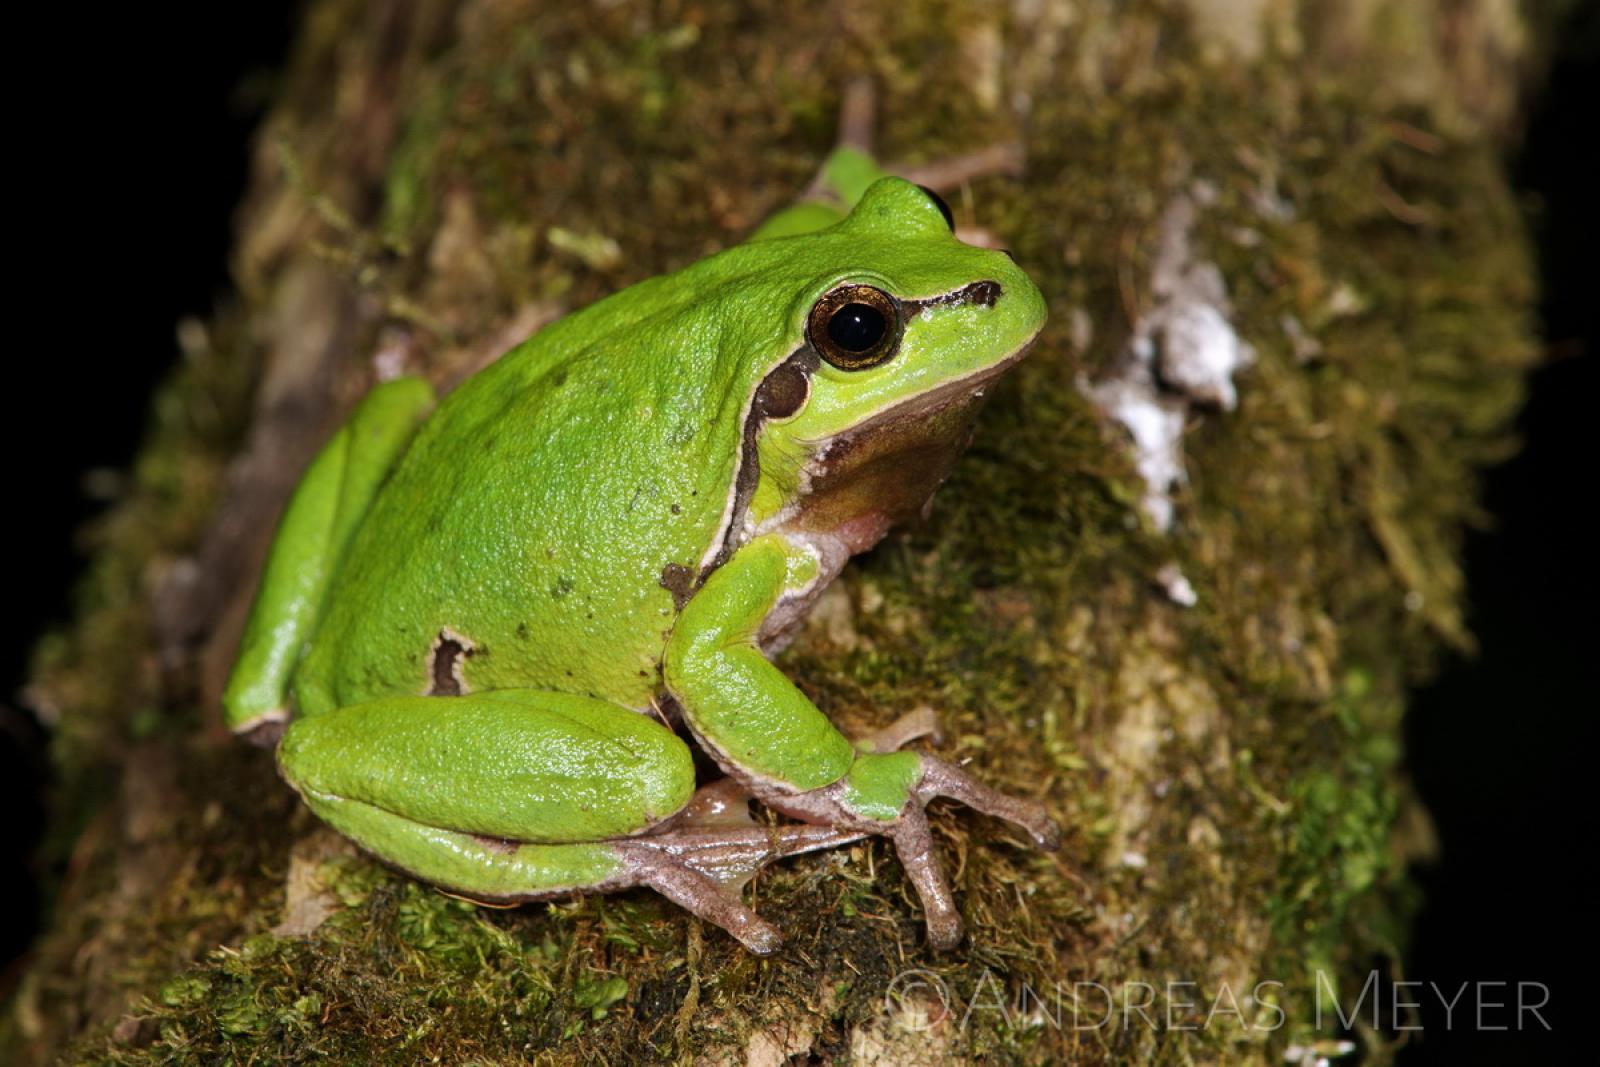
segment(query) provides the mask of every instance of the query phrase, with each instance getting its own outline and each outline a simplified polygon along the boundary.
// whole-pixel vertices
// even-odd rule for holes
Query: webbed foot
[[[749,794],[736,780],[725,778],[701,787],[681,813],[653,832],[614,843],[637,884],[649,886],[701,918],[722,927],[754,953],[762,956],[776,951],[783,941],[778,931],[739,900],[740,891],[762,867],[788,856],[847,845],[868,835],[863,831],[808,824],[765,826],[751,818],[748,808]]]
[[[1060,829],[1039,802],[1006,794],[987,786],[957,766],[928,755],[895,752],[900,746],[919,737],[938,734],[932,709],[919,708],[857,743],[863,753],[847,777],[828,786],[805,793],[763,797],[764,802],[785,814],[857,836],[872,834],[889,838],[924,906],[930,943],[939,950],[952,949],[963,937],[963,925],[938,858],[924,808],[935,797],[947,797],[983,813],[999,818],[1026,832],[1038,848],[1053,852],[1060,846]]]

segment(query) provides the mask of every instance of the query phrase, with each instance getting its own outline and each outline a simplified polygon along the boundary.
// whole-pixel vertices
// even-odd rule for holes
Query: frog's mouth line
[[[997,362],[946,382],[927,392],[892,403],[838,434],[806,443],[819,449],[818,459],[836,446],[882,428],[885,423],[942,410],[964,396],[977,397],[988,384],[1026,356],[1038,335],[1037,331],[1015,350]],[[981,280],[940,296],[903,301],[901,305],[906,321],[914,318],[926,310],[937,307],[974,305],[987,308],[995,306],[1004,291],[999,283],[991,280]]]
[[[942,384],[931,390],[890,404],[845,430],[825,438],[807,442],[819,449],[819,459],[835,448],[882,429],[885,424],[939,412],[967,398],[980,399],[986,387],[1027,355],[1037,338],[1037,334],[1017,349],[997,362]]]
[[[926,393],[887,407],[851,429],[823,441],[802,470],[799,491],[783,511],[763,522],[755,533],[779,532],[810,545],[817,554],[820,570],[811,586],[786,594],[762,622],[762,647],[776,650],[787,642],[815,599],[852,556],[870,549],[897,524],[927,514],[934,496],[971,440],[986,387],[1026,354],[1032,339],[996,363]]]
[[[1028,354],[1033,342],[1032,338],[1001,360],[921,394],[891,404],[841,432],[811,443],[815,451],[804,469],[802,487],[796,498],[801,510],[816,510],[825,515],[839,509],[822,501],[844,495],[853,499],[832,521],[849,523],[870,513],[878,516],[881,526],[873,540],[895,524],[925,511],[926,505],[971,441],[987,387]],[[784,517],[778,523],[788,525],[793,517]]]

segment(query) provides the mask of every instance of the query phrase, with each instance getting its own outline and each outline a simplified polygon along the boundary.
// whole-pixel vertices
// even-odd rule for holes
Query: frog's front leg
[[[852,744],[761,652],[758,641],[763,621],[786,596],[803,595],[820,577],[819,561],[811,549],[774,533],[749,542],[713,574],[685,607],[670,638],[665,661],[666,682],[693,732],[728,772],[774,809],[805,821],[855,832],[889,836],[925,906],[931,942],[944,949],[961,939],[961,922],[933,848],[924,807],[934,796],[947,796],[1021,827],[1043,849],[1057,848],[1060,832],[1038,803],[996,792],[947,762],[913,752],[882,752]]]
[[[678,737],[651,718],[590,697],[530,690],[501,690],[461,696],[394,696],[297,719],[290,725],[278,748],[279,770],[319,817],[378,857],[444,890],[484,903],[517,903],[579,891],[647,885],[693,913],[728,930],[755,953],[769,953],[779,946],[779,933],[738,900],[738,888],[756,869],[781,856],[834,846],[860,836],[809,826],[767,828],[716,817],[711,794],[692,801],[695,774],[689,750]]]

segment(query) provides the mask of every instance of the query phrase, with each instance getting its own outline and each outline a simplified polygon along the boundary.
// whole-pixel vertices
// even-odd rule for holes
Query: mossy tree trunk
[[[309,5],[240,217],[233,307],[183,331],[186,359],[158,399],[135,490],[105,523],[77,624],[40,648],[31,699],[55,729],[66,871],[50,922],[0,1030],[24,1062],[625,1062],[636,1059],[775,1064],[794,1054],[882,1063],[959,1059],[1273,1063],[1311,1040],[1317,981],[1347,988],[1402,949],[1410,900],[1405,869],[1428,839],[1398,766],[1403,696],[1444,646],[1465,644],[1457,554],[1481,465],[1503,455],[1529,358],[1530,266],[1498,154],[1515,114],[1525,29],[1511,0],[1190,0],[1186,3],[610,4],[320,0]],[[757,881],[756,905],[790,937],[784,953],[763,962],[644,891],[498,912],[447,898],[358,856],[299,807],[263,752],[230,742],[215,705],[273,518],[304,462],[386,362],[451,383],[559,313],[731,243],[801,190],[832,141],[841,86],[865,72],[879,88],[882,155],[912,165],[1010,140],[1025,146],[1026,176],[976,179],[951,198],[959,220],[1010,246],[1044,289],[1053,317],[1036,352],[991,398],[977,440],[928,520],[851,565],[784,665],[847,728],[864,731],[924,702],[944,714],[952,755],[1000,786],[1045,797],[1068,832],[1059,856],[1031,853],[998,824],[943,806],[934,819],[971,935],[954,955],[930,954],[899,866],[879,843],[787,863]],[[1183,321],[1224,340],[1239,367],[1182,372]],[[1175,433],[1138,448],[1112,414],[1120,401],[1161,416]]]

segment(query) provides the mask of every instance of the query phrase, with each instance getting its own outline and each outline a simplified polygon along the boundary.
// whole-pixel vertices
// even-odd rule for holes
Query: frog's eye
[[[956,230],[952,211],[947,202],[936,192],[927,186],[919,185],[918,188],[927,195],[939,210],[951,231]]]
[[[831,365],[843,370],[865,369],[885,362],[895,354],[903,331],[899,304],[888,294],[872,285],[844,285],[827,293],[813,306],[808,319],[808,338],[818,354]]]

